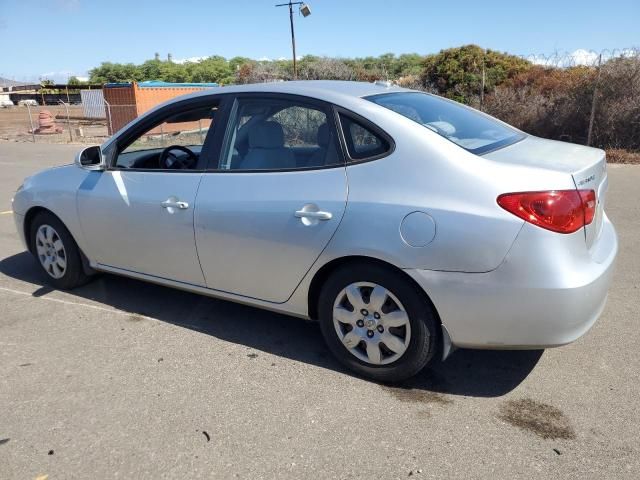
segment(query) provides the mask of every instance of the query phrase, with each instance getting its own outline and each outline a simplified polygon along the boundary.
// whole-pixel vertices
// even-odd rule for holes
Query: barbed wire
[[[521,58],[535,65],[558,68],[566,68],[582,66],[591,67],[595,67],[614,59],[627,59],[640,58],[640,49],[635,47],[617,49],[596,51],[592,50],[579,49],[572,52],[561,51],[557,51],[550,54],[535,54],[517,55]]]

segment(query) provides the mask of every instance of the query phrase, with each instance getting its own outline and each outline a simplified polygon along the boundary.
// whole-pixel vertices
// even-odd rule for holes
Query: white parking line
[[[131,312],[128,312],[92,305],[80,302],[75,302],[42,296],[34,297],[31,293],[4,287],[0,287],[0,291],[3,291],[23,296],[28,296],[38,300],[43,300],[67,305],[78,306],[110,313],[115,314],[129,316],[134,314],[139,317],[151,320],[157,320],[152,317],[149,317]]]

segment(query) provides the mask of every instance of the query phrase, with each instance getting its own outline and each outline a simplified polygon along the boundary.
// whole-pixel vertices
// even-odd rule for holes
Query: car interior
[[[270,101],[264,102],[247,103],[239,108],[231,140],[232,147],[226,161],[221,165],[221,169],[236,170],[269,170],[320,167],[342,163],[337,150],[335,136],[327,123],[326,114],[321,111],[288,103],[277,103]]]
[[[227,152],[220,168],[228,170],[273,170],[320,167],[342,163],[337,147],[337,140],[332,128],[327,124],[327,116],[323,111],[285,101],[261,100],[251,101],[241,105],[235,118]],[[166,120],[128,143],[118,155],[116,163],[117,168],[136,169],[160,169],[177,170],[206,168],[199,163],[202,148],[217,109],[201,108],[181,113]]]
[[[117,168],[138,169],[199,169],[205,167],[199,165],[202,147],[212,125],[218,108],[206,107],[183,112],[171,117],[120,147],[116,163]]]

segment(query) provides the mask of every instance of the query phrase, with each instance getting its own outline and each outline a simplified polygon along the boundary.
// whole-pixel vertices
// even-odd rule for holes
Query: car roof
[[[358,98],[378,94],[403,91],[409,90],[392,85],[387,82],[376,82],[372,83],[351,81],[323,80],[303,80],[299,81],[287,81],[240,85],[234,85],[209,89],[191,94],[181,98],[203,96],[215,94],[260,92],[265,93],[282,93],[313,97],[330,101],[338,97],[347,97]]]

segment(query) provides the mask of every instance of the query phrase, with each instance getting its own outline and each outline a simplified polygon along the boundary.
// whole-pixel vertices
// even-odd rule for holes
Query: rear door
[[[195,215],[196,243],[207,287],[248,297],[279,303],[287,300],[333,236],[343,215],[347,199],[347,185],[344,161],[337,139],[334,117],[330,106],[304,98],[270,94],[237,97],[232,109],[217,169],[204,174],[198,193]],[[301,167],[296,160],[296,148],[312,152]]]

